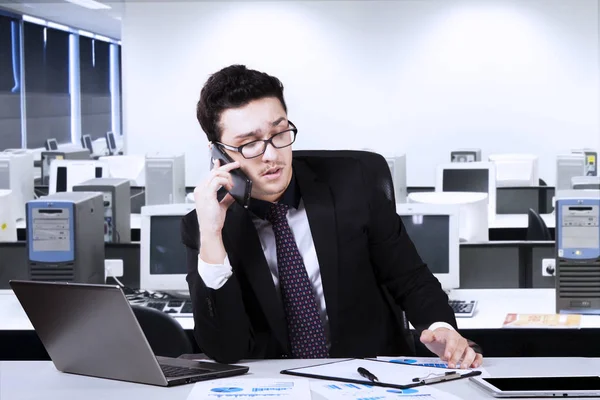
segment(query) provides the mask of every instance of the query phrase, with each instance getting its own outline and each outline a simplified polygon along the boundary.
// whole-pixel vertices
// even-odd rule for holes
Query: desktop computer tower
[[[16,221],[14,217],[13,206],[13,195],[11,190],[0,189],[0,242],[17,242],[17,236]]]
[[[580,198],[573,197],[557,199],[555,211],[556,217],[556,313],[600,314],[600,198]]]
[[[61,192],[27,202],[27,246],[29,279],[36,281],[54,281],[101,284],[105,282],[104,262],[105,254],[103,227],[103,195],[97,192]]]
[[[33,153],[22,150],[14,150],[14,151],[0,153],[0,189],[11,190],[12,208],[15,221],[21,219],[25,219],[25,206],[26,202],[34,198],[34,166]]]
[[[104,241],[108,243],[131,243],[131,226],[130,219],[131,213],[130,190],[130,183],[128,179],[110,178],[98,178],[86,181],[77,185],[73,186],[73,192],[101,192],[103,197],[104,217]]]
[[[395,199],[396,203],[407,203],[407,190],[406,155],[403,154],[398,156],[390,157],[385,157],[392,177],[394,188]]]
[[[557,155],[556,191],[565,190],[570,190],[572,182],[571,183],[573,177],[585,176],[585,159],[584,154],[580,153],[576,154]]]
[[[145,185],[146,189],[145,193],[146,201],[145,205],[155,205],[185,203],[185,154],[173,155],[167,155],[155,154],[153,155],[146,155],[145,164]]]
[[[571,150],[572,154],[583,154],[585,158],[584,161],[585,168],[584,169],[584,176],[598,176],[598,165],[597,152],[592,149],[588,148],[578,149]]]
[[[49,185],[50,165],[53,159],[77,160],[87,160],[91,159],[91,153],[86,149],[62,149],[64,150],[52,151],[43,151],[41,154],[41,177],[42,185]]]
[[[481,149],[470,149],[464,148],[466,149],[458,149],[451,152],[451,162],[477,162],[481,161]]]

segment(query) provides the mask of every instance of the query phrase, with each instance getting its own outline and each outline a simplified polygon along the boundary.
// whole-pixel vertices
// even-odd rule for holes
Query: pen
[[[378,382],[379,381],[377,377],[366,369],[362,367],[358,367],[357,370],[358,373],[365,378],[373,382],[377,381]]]

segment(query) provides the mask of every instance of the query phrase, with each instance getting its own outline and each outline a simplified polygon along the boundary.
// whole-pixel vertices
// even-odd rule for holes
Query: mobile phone
[[[252,181],[238,168],[237,168],[230,171],[233,183],[233,188],[229,193],[234,199],[238,203],[245,208],[248,208],[250,202],[250,198],[252,186]],[[219,145],[213,143],[211,153],[211,170],[214,165],[214,160],[220,160],[220,166],[221,166],[235,161],[224,152]],[[225,196],[228,191],[222,186],[217,193],[217,199],[220,201]]]

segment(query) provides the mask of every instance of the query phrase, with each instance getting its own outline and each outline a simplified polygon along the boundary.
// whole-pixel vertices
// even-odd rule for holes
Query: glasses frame
[[[262,140],[255,140],[237,147],[225,144],[221,142],[216,142],[214,143],[228,150],[237,152],[241,154],[245,159],[251,159],[262,156],[266,150],[269,143],[274,149],[279,149],[291,146],[295,141],[297,137],[298,131],[296,127],[292,122],[288,120],[288,124],[292,127],[277,133],[268,139]],[[256,155],[257,156],[247,157],[245,156],[242,151],[244,147],[257,143],[258,142],[263,142],[264,146],[263,151]],[[294,138],[290,144],[283,146],[274,146],[273,139],[279,135],[289,132],[294,132]]]

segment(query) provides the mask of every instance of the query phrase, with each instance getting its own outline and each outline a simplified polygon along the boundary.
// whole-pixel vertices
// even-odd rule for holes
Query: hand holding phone
[[[250,200],[252,185],[252,181],[238,168],[229,170],[232,181],[232,187],[228,188],[224,186],[217,192],[217,198],[220,202],[225,196],[228,192],[234,199],[238,203],[245,208],[248,208]],[[235,161],[229,157],[226,152],[221,149],[218,145],[214,144],[213,143],[211,151],[211,169],[213,166],[213,160],[219,160],[221,166],[232,163]]]

